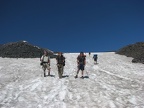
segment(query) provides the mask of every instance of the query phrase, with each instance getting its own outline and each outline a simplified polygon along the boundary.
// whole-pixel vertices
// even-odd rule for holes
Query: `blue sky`
[[[70,52],[78,52],[82,51],[87,52],[95,52],[112,51],[117,50],[122,47],[126,45],[132,44],[138,42],[144,41],[144,0],[0,0],[0,38],[1,36],[0,44],[11,42],[17,42],[15,41],[25,40],[32,44],[55,51]]]

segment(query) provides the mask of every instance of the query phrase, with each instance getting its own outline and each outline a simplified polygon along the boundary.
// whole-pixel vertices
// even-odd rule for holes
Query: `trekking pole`
[[[86,69],[85,71],[87,75],[87,78],[89,78],[89,75]]]
[[[43,71],[39,71],[41,72],[41,78],[42,76]],[[41,66],[40,67],[41,69]]]
[[[43,77],[43,71],[41,71],[41,77]]]

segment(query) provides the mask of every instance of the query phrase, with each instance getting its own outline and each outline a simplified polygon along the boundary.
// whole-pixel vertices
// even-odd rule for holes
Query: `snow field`
[[[135,64],[131,63],[132,58],[129,58],[124,56],[118,55],[112,52],[105,53],[98,53],[98,64],[95,66],[92,57],[94,53],[89,56],[87,53],[86,58],[87,63],[85,67],[85,76],[89,76],[89,78],[80,79],[80,78],[75,79],[74,77],[76,74],[77,68],[76,59],[79,53],[65,53],[64,55],[66,58],[66,65],[64,69],[64,78],[60,79],[58,78],[58,74],[56,64],[56,60],[51,58],[51,77],[43,77],[43,72],[38,58],[29,59],[25,59],[19,58],[21,59],[7,58],[0,58],[0,108],[144,108],[144,101],[143,103],[144,95],[144,68],[143,64]],[[81,71],[78,76],[81,77]]]

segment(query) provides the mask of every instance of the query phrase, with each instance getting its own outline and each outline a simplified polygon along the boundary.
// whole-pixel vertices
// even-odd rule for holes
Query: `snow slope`
[[[132,58],[129,58],[124,56],[118,55],[113,52],[108,52],[106,53],[98,53],[98,64],[94,66],[93,58],[92,60],[93,52],[90,57],[88,53],[86,58],[87,64],[85,68],[85,76],[89,76],[89,78],[80,79],[80,78],[75,79],[74,76],[77,70],[76,59],[79,53],[67,53],[63,55],[66,57],[66,65],[64,71],[64,78],[60,79],[58,77],[57,69],[56,64],[56,60],[51,58],[51,77],[43,77],[43,72],[41,68],[39,58],[31,59],[25,59],[19,58],[21,59],[7,58],[0,58],[0,108],[144,108],[144,64],[135,64],[131,63]],[[82,75],[79,73],[79,77]]]

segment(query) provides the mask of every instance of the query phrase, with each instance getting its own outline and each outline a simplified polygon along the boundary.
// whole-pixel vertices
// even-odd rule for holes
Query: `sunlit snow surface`
[[[85,69],[85,78],[83,79],[79,78],[75,79],[74,77],[76,73],[77,69],[76,59],[79,53],[67,53],[63,55],[66,57],[66,65],[64,71],[64,78],[60,79],[58,77],[57,69],[56,64],[56,60],[51,58],[51,77],[43,77],[43,72],[41,68],[39,58],[25,59],[19,58],[21,59],[7,58],[0,58],[0,108],[144,108],[144,65],[139,63],[135,64],[131,63],[132,58],[129,58],[124,56],[118,55],[112,52],[109,53],[98,53],[98,64],[94,64],[92,57],[94,53],[89,56],[87,53],[86,59],[87,63]],[[78,76],[81,77],[81,71]],[[89,76],[89,78],[86,77]]]

